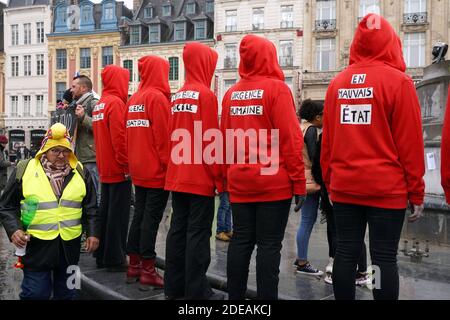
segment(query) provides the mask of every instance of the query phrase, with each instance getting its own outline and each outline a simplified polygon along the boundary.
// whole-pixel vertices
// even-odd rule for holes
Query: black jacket
[[[27,270],[34,271],[42,271],[57,268],[60,260],[60,250],[63,250],[68,265],[74,265],[78,264],[80,252],[81,236],[71,241],[65,241],[58,237],[53,240],[42,240],[32,237],[27,245],[26,254],[23,258],[22,261]],[[23,230],[20,218],[20,201],[24,199],[22,191],[22,182],[16,181],[16,170],[14,170],[9,179],[3,194],[0,198],[0,219],[6,231],[9,238],[19,229]],[[84,168],[83,173],[86,186],[86,195],[82,202],[82,220],[84,228],[87,237],[94,236],[98,238],[100,225],[98,213],[96,194],[92,180],[87,169]],[[74,170],[64,179],[63,191],[74,175]]]

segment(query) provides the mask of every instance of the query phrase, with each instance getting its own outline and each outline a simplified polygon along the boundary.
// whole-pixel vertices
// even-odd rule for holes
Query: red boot
[[[134,283],[139,280],[140,274],[141,276],[142,268],[141,259],[139,255],[135,254],[129,254],[129,263],[127,271],[127,278],[126,282],[129,283]]]
[[[140,284],[139,288],[144,291],[148,291],[151,287],[159,288],[163,288],[164,286],[164,281],[162,277],[158,274],[155,268],[155,259],[143,259],[142,262],[142,270],[141,275],[139,279]]]

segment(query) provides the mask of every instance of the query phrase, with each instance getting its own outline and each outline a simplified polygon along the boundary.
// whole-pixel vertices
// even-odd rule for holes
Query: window
[[[19,43],[19,36],[18,25],[11,25],[11,45],[18,45]]]
[[[31,55],[25,55],[24,58],[24,76],[31,76]]]
[[[36,66],[37,68],[36,73],[39,77],[40,76],[44,75],[44,54],[37,54],[36,57]]]
[[[293,92],[293,77],[285,77],[285,82],[287,86],[288,84],[289,89],[290,88],[292,94]]]
[[[11,116],[13,117],[17,117],[18,115],[18,96],[11,96]]]
[[[165,16],[171,16],[171,5],[169,4],[165,5],[162,8],[162,15]]]
[[[226,93],[231,87],[235,85],[236,81],[235,79],[226,79],[228,80],[224,80],[224,82],[222,94],[220,101],[222,102],[223,98]],[[222,111],[222,103],[220,103],[219,106],[219,115],[221,115]]]
[[[67,23],[67,14],[68,8],[66,4],[60,2],[57,6],[55,12],[56,15],[55,20],[55,32],[62,32],[67,31],[68,27],[66,21]]]
[[[380,14],[381,10],[380,9],[380,4],[379,0],[360,0],[359,15],[360,18],[365,17],[367,14],[372,13]]]
[[[147,6],[144,10],[144,18],[150,19],[153,18],[153,7],[149,6]]]
[[[426,33],[405,33],[404,53],[405,61],[408,68],[423,67],[425,64],[425,53]]]
[[[195,14],[196,5],[195,2],[189,2],[188,4],[187,2],[186,9],[186,14]]]
[[[133,82],[133,60],[124,60],[123,63],[123,67],[128,70],[129,70],[130,78],[129,77],[129,82]]]
[[[185,22],[178,22],[176,23],[175,24],[175,41],[181,41],[186,39],[185,28]]]
[[[227,10],[226,13],[226,24],[225,31],[230,32],[236,31],[237,29],[237,10]]]
[[[114,17],[113,4],[107,4],[105,7],[105,15],[104,20],[114,20]]]
[[[233,69],[237,67],[237,48],[236,44],[226,44],[225,47],[225,53],[224,68],[227,69]]]
[[[24,44],[31,44],[31,24],[29,23],[27,23],[23,25],[24,31]]]
[[[151,25],[150,28],[150,43],[156,43],[160,42],[160,25]]]
[[[425,0],[405,0],[405,8],[404,21],[402,21],[406,24],[423,24],[427,23],[428,19],[427,8],[427,1]]]
[[[285,67],[289,67],[293,66],[293,40],[283,40],[281,41],[280,42],[280,66]]]
[[[201,20],[203,21],[199,21],[195,22],[195,39],[197,40],[206,38],[206,20]]]
[[[113,64],[113,47],[111,46],[107,46],[109,47],[103,47],[102,50],[102,67],[105,67],[106,65]]]
[[[43,115],[43,95],[37,95],[36,98],[36,115],[41,116],[39,115]]]
[[[214,0],[207,0],[206,5],[206,13],[213,13],[214,11]]]
[[[37,43],[44,43],[44,22],[38,22],[36,23],[37,37]]]
[[[287,6],[281,6],[281,28],[293,28],[293,5],[289,5]]]
[[[177,57],[170,57],[169,60],[170,69],[169,72],[169,80],[171,81],[175,81],[179,79],[179,58]]]
[[[133,45],[141,44],[140,43],[140,26],[131,26],[130,44]]]
[[[56,52],[56,60],[57,66],[56,64],[56,69],[65,69],[67,68],[67,64],[66,49],[57,49]]]
[[[63,96],[66,90],[66,83],[64,82],[57,82],[56,85],[56,102],[59,99],[63,100]]]
[[[24,116],[29,116],[31,115],[30,111],[31,103],[31,97],[28,95],[24,96],[23,97],[23,101],[24,113],[23,111]]]
[[[336,1],[334,0],[318,0],[317,3],[316,20],[322,20],[320,21],[327,20],[332,20],[336,19]]]
[[[317,39],[316,50],[316,67],[317,71],[330,71],[335,70],[336,61],[335,43],[335,39],[334,38],[330,39]]]
[[[12,56],[11,59],[11,76],[14,77],[18,77],[19,75],[19,57],[17,56]]]
[[[90,48],[80,48],[80,68],[91,68],[91,59]]]
[[[224,87],[223,94],[224,94],[232,87],[236,84],[236,79],[230,79],[232,80],[227,79],[229,80],[224,80]],[[223,96],[222,97],[223,99]]]
[[[90,21],[92,16],[92,12],[91,7],[90,5],[84,5],[82,8],[82,23],[86,23]]]
[[[417,13],[423,13],[427,12],[427,0],[405,0],[405,12],[406,14]]]
[[[264,8],[254,8],[253,11],[253,18],[252,20],[253,30],[260,30],[264,28]]]

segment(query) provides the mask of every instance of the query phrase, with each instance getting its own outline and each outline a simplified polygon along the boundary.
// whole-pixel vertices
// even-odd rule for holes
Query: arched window
[[[67,5],[63,4],[58,4],[56,8],[55,9],[55,32],[61,32],[68,31],[67,24]]]

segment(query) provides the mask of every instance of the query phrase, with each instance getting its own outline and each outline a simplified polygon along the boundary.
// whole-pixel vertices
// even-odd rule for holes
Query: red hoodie
[[[441,150],[441,183],[444,190],[447,203],[450,203],[450,86],[449,88],[448,98],[447,102],[443,128]]]
[[[128,95],[129,70],[113,65],[109,65],[101,72],[103,87],[102,96],[100,100],[94,108],[92,118],[95,142],[97,154],[96,159],[101,183],[116,183],[125,181],[125,174],[128,174],[128,165],[124,119],[125,121],[125,105]]]
[[[220,164],[206,164],[202,156],[205,148],[209,143],[202,143],[201,137],[194,139],[194,122],[198,123],[196,132],[202,135],[208,129],[219,129],[217,96],[210,90],[212,80],[218,57],[217,53],[208,46],[194,42],[185,45],[183,55],[186,74],[186,80],[184,86],[173,96],[169,120],[169,130],[171,139],[170,146],[170,157],[166,179],[165,190],[188,193],[206,196],[215,196],[215,189],[222,193],[223,185]],[[182,148],[183,144],[187,148]],[[182,157],[185,161],[181,161]]]
[[[256,130],[258,141],[257,145],[247,141],[244,151],[236,139],[233,147],[226,148],[226,156],[234,155],[233,164],[224,166],[227,183],[227,188],[232,202],[266,202],[290,199],[294,195],[306,195],[306,189],[304,171],[304,164],[302,159],[303,139],[298,119],[296,115],[294,101],[290,89],[284,82],[284,76],[278,62],[275,46],[269,40],[249,34],[242,39],[240,47],[241,60],[239,70],[241,80],[234,86],[228,90],[223,99],[221,124],[222,134],[227,138],[226,145],[231,146],[227,132],[251,131]],[[278,150],[279,156],[266,165],[267,161],[261,161],[260,155],[275,155]],[[279,144],[272,145],[271,134],[276,132],[272,129],[278,129],[279,135]],[[245,164],[238,158],[239,150],[245,152]],[[267,141],[267,152],[261,148],[261,141]],[[262,174],[262,170],[271,167],[275,169],[271,172]],[[267,139],[260,136],[263,131],[267,131]],[[254,155],[258,155],[258,161],[251,160]]]
[[[403,209],[407,207],[407,202],[418,205],[423,203],[424,191],[424,145],[422,137],[421,111],[413,81],[405,73],[406,68],[403,58],[401,41],[389,23],[382,17],[370,14],[361,21],[355,35],[350,51],[350,66],[336,77],[329,86],[325,101],[321,159],[324,181],[330,193],[331,200],[336,202],[391,209]],[[380,28],[376,25],[379,20]]]
[[[130,173],[133,183],[138,186],[148,188],[164,188],[166,171],[169,155],[169,143],[168,126],[170,89],[168,81],[169,63],[165,60],[156,56],[146,56],[138,60],[138,68],[141,79],[138,91],[131,97],[127,105],[126,126]]]

